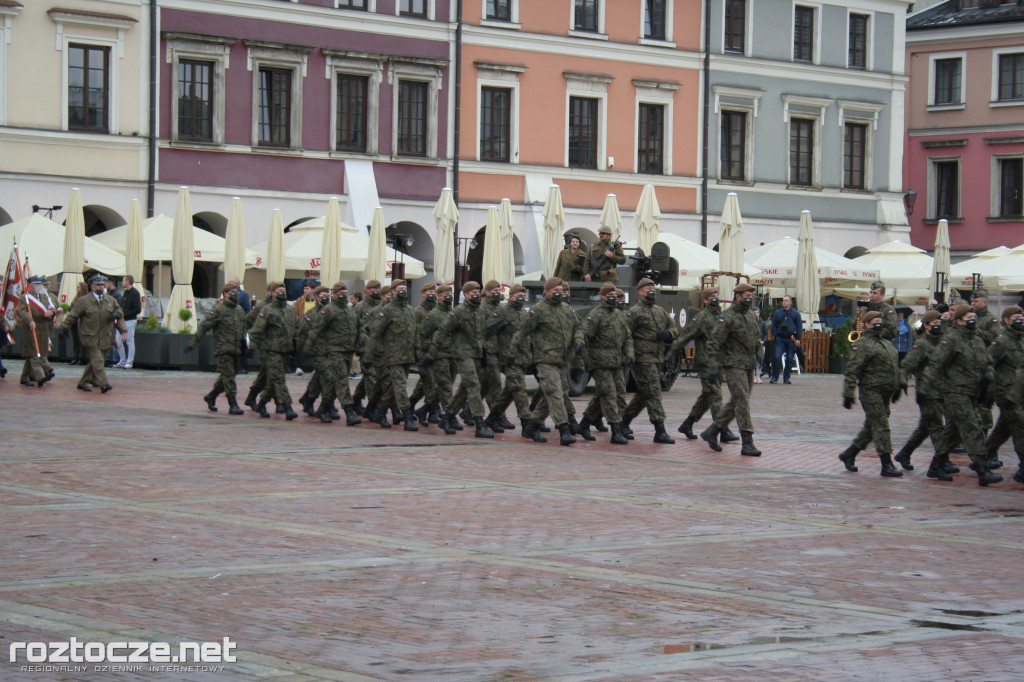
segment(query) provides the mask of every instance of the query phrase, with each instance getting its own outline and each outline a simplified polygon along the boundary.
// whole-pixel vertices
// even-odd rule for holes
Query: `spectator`
[[[904,357],[913,346],[913,333],[908,321],[908,317],[909,309],[905,307],[896,308],[898,324],[898,331],[893,343],[898,353],[899,362],[901,363]]]
[[[138,316],[142,313],[142,300],[139,291],[134,288],[134,277],[128,274],[122,281],[124,292],[121,296],[121,304],[127,331],[126,341],[122,341],[121,336],[115,335],[115,345],[119,356],[119,360],[115,367],[128,370],[132,369],[135,356],[135,344],[134,340]]]
[[[755,306],[753,309],[760,333],[760,344],[764,349],[768,333],[767,325],[761,316],[761,309]],[[764,358],[763,354],[757,357],[757,365],[753,381],[757,384],[762,384]]]
[[[783,384],[790,384],[791,371],[795,361],[795,349],[801,346],[802,330],[802,320],[798,311],[794,309],[792,297],[784,296],[782,300],[783,307],[775,311],[772,318],[772,333],[774,337],[774,361],[772,372],[771,384],[777,384],[783,356],[785,354],[785,368],[783,374]]]

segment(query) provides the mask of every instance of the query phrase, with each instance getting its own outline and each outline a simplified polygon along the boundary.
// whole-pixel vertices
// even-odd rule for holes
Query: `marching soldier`
[[[753,384],[753,373],[757,364],[758,356],[763,356],[763,348],[760,344],[760,330],[755,316],[752,311],[754,287],[746,283],[740,283],[733,289],[734,297],[733,304],[721,314],[708,345],[706,368],[711,379],[723,378],[729,386],[730,400],[723,406],[720,416],[699,435],[715,450],[718,437],[735,417],[739,427],[742,442],[741,455],[750,456],[760,456],[761,452],[753,443],[753,425],[750,413],[749,399]]]
[[[977,334],[988,348],[995,341],[1000,332],[999,320],[988,308],[988,290],[983,288],[977,288],[971,294],[970,304],[974,309],[977,315]],[[978,408],[980,422],[983,430],[983,439],[992,430],[993,424],[992,406],[979,403]],[[995,469],[1003,466],[996,456],[989,463],[990,468]]]
[[[99,386],[103,394],[113,389],[107,378],[104,367],[104,356],[113,344],[114,333],[112,327],[122,334],[122,341],[127,338],[127,330],[120,307],[112,296],[105,296],[107,278],[98,274],[90,280],[91,292],[78,298],[63,320],[65,326],[78,325],[78,332],[89,356],[89,360],[77,386],[78,390],[90,392],[93,386]]]
[[[237,389],[235,379],[240,366],[241,358],[245,351],[246,315],[238,304],[239,292],[238,284],[227,283],[222,289],[223,300],[214,307],[200,324],[188,345],[188,350],[193,350],[207,331],[213,330],[214,355],[217,362],[218,377],[212,390],[203,397],[211,412],[217,412],[216,397],[224,392],[229,405],[229,415],[244,415],[236,400]]]
[[[664,421],[666,417],[662,404],[660,375],[662,363],[668,346],[679,334],[679,329],[667,312],[655,303],[656,295],[654,281],[644,277],[637,285],[637,293],[641,300],[630,309],[629,325],[632,334],[635,357],[633,368],[637,389],[624,414],[624,423],[628,426],[645,406],[656,432],[653,439],[655,443],[672,444],[676,441],[665,430]]]
[[[449,344],[443,344],[434,349],[433,340],[435,332],[450,317],[454,299],[451,285],[443,284],[436,287],[437,305],[427,316],[422,326],[416,328],[423,341],[423,351],[418,360],[421,371],[429,371],[433,380],[433,393],[425,396],[427,410],[448,436],[463,428],[456,419],[449,423],[441,409],[452,396],[454,355]]]
[[[624,264],[626,260],[621,244],[611,242],[611,233],[609,229],[602,226],[599,230],[599,241],[591,245],[588,254],[589,272],[584,275],[584,280],[588,282],[592,281],[616,283],[618,278],[616,266]]]
[[[364,328],[367,322],[369,313],[376,307],[381,304],[380,282],[376,279],[367,281],[362,300],[354,306],[354,312],[359,323],[360,338],[358,355],[363,356],[365,346],[366,332]],[[375,370],[371,359],[369,368],[365,362],[361,363],[362,376],[353,394],[354,408],[358,414],[363,414],[362,398],[367,396],[372,390],[376,382]]]
[[[492,401],[487,399],[492,411],[484,424],[495,423],[507,430],[515,428],[505,417],[505,410],[514,402],[524,437],[529,437],[535,442],[544,442],[548,440],[532,425],[532,414],[526,389],[524,368],[518,364],[513,356],[512,340],[525,319],[527,312],[524,307],[527,295],[525,288],[520,283],[512,286],[508,303],[497,310],[493,323],[495,341],[501,354],[505,379],[504,385]]]
[[[333,401],[327,403],[322,400],[319,408],[314,409],[316,399],[324,394],[326,385],[333,382],[333,377],[329,376],[330,368],[327,348],[313,333],[315,322],[321,318],[324,310],[330,305],[331,291],[327,286],[319,285],[312,291],[313,308],[298,314],[300,321],[297,344],[311,359],[314,370],[304,393],[298,400],[307,415],[320,419],[321,423],[332,423],[331,409],[324,409],[329,403],[333,409]]]
[[[24,292],[17,308],[18,321],[23,327],[21,338],[21,353],[25,360],[20,384],[30,386],[34,383],[40,388],[56,375],[48,360],[50,349],[50,341],[54,334],[54,329],[62,326],[58,316],[62,315],[61,310],[48,290],[49,280],[45,277],[31,277],[28,281],[29,289]]]
[[[887,340],[892,340],[896,338],[898,334],[898,322],[896,313],[894,308],[883,300],[886,292],[886,287],[882,281],[875,281],[871,283],[869,293],[869,302],[866,308],[866,312],[877,312],[881,314],[883,319],[883,338]],[[858,330],[863,332],[863,321]]]
[[[590,373],[594,376],[596,393],[588,406],[580,423],[581,435],[590,434],[589,427],[599,410],[609,422],[612,434],[610,442],[614,444],[628,444],[628,440],[621,430],[621,414],[619,410],[620,399],[616,377],[617,370],[629,367],[633,363],[634,353],[633,340],[626,317],[618,311],[614,285],[607,281],[598,292],[602,303],[594,308],[584,323],[584,336],[587,343]]]
[[[1002,312],[1003,329],[989,349],[994,365],[994,382],[992,398],[1000,410],[999,418],[991,432],[986,443],[987,462],[990,468],[997,455],[1000,446],[1012,437],[1014,449],[1019,461],[1019,468],[1012,478],[1019,483],[1024,483],[1024,335],[1024,310],[1017,306],[1010,306]]]
[[[381,404],[389,404],[397,406],[404,420],[404,430],[409,431],[419,431],[416,420],[411,410],[407,391],[408,367],[415,361],[416,333],[416,316],[408,304],[408,287],[405,280],[394,280],[391,285],[392,300],[377,313],[378,319],[374,322],[370,341],[373,346],[381,349],[378,370],[378,376],[382,379],[386,376],[388,380],[380,383],[389,386],[393,394],[381,397]]]
[[[410,398],[410,406],[422,427],[429,426],[431,416],[428,407],[436,392],[432,385],[433,380],[430,369],[418,367],[418,379]],[[429,314],[437,305],[436,285],[433,281],[421,286],[421,303],[415,309],[417,335],[416,336],[416,355],[417,361],[428,355],[430,339],[423,337],[421,330]],[[424,405],[419,408],[414,407],[420,399],[424,399]]]
[[[267,364],[262,359],[262,350],[258,339],[250,334],[249,338],[250,346],[261,354],[260,368],[255,379],[250,386],[248,394],[243,404],[255,411],[259,394],[265,388],[267,379]],[[265,298],[260,302],[254,302],[250,310],[246,315],[246,323],[247,329],[251,330],[258,319],[260,309],[274,300],[274,291],[268,283]]]
[[[502,389],[501,376],[502,363],[505,355],[496,339],[498,312],[504,299],[501,284],[495,280],[490,280],[484,286],[480,312],[483,317],[484,351],[481,381],[481,392],[488,405],[492,407]],[[485,420],[485,424],[493,433],[503,433],[505,429],[496,417],[490,421]],[[510,422],[508,428],[513,428]]]
[[[852,445],[839,456],[848,470],[857,471],[854,460],[857,453],[873,440],[882,466],[881,475],[887,477],[901,477],[903,472],[895,468],[891,456],[892,450],[889,425],[890,403],[896,403],[900,396],[900,378],[898,353],[892,343],[882,337],[884,332],[882,313],[870,311],[863,316],[864,329],[862,339],[854,346],[845,376],[843,395],[843,405],[847,410],[853,407],[855,389],[859,387],[860,402],[865,413],[865,422]]]
[[[298,322],[294,308],[287,306],[288,297],[284,282],[273,282],[270,286],[274,293],[274,299],[260,308],[256,321],[252,329],[252,335],[260,340],[262,352],[261,361],[266,365],[267,371],[266,385],[261,394],[255,410],[262,418],[270,418],[266,405],[273,398],[279,409],[283,409],[288,421],[294,420],[297,416],[293,409],[285,378],[289,356],[294,354]]]
[[[340,413],[335,413],[334,400],[339,400],[349,426],[363,423],[354,410],[349,384],[349,375],[353,356],[357,349],[359,323],[353,310],[348,307],[348,287],[342,281],[332,286],[330,304],[321,306],[311,324],[308,343],[321,350],[326,355],[320,365],[323,370],[322,383],[322,400],[317,414],[323,423],[325,414],[331,420],[340,418]]]

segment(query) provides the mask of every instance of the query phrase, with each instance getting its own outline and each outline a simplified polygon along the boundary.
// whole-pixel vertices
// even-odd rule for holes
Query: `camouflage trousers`
[[[976,462],[983,458],[986,452],[982,428],[976,407],[976,401],[973,396],[953,391],[946,393],[942,402],[944,416],[946,421],[943,437],[946,442],[952,445],[962,441],[972,461]]]
[[[394,392],[391,378],[390,368],[377,362],[373,362],[374,381],[368,390],[367,397],[368,403],[379,403],[385,406],[391,406]],[[403,392],[405,386],[403,382]]]
[[[406,391],[407,387],[409,364],[396,364],[380,367],[381,380],[378,382],[382,389],[389,389],[390,393],[382,393],[380,403],[387,405],[396,406],[404,412],[410,409],[410,402]]]
[[[349,375],[352,357],[352,353],[338,352],[331,352],[324,356],[321,367],[318,367],[314,376],[322,375],[320,383],[323,400],[327,405],[333,405],[334,400],[338,399],[342,408],[353,406],[353,401],[349,386]]]
[[[326,356],[320,353],[311,356],[311,364],[313,368],[313,372],[308,381],[304,395],[313,400],[322,395],[325,383],[325,375],[327,371],[327,363]]]
[[[560,377],[562,387],[562,398],[563,406],[568,416],[574,416],[576,413],[575,407],[571,399],[570,392],[570,387],[566,370],[564,368]],[[532,397],[529,407],[531,411],[536,412],[538,408],[546,398],[543,392],[537,390]],[[548,413],[545,407],[545,414],[549,414]]]
[[[859,450],[864,450],[871,442],[875,443],[875,448],[879,455],[888,455],[892,454],[891,436],[889,422],[890,411],[891,389],[878,390],[861,387],[859,391],[859,397],[862,408],[865,414],[865,422],[853,442],[853,446]]]
[[[267,373],[267,364],[264,358],[264,353],[261,349],[257,349],[260,361],[260,368],[250,386],[250,392],[257,394],[261,392],[266,387]]]
[[[734,418],[741,432],[753,433],[754,430],[749,405],[750,395],[753,384],[753,369],[748,369],[730,367],[720,370],[720,379],[727,382],[731,399],[723,406],[719,416],[714,418],[714,423],[720,430],[724,430]]]
[[[646,406],[651,423],[660,423],[665,421],[666,415],[662,403],[660,373],[661,363],[654,363],[640,362],[632,365],[637,388],[624,413],[624,418],[632,421]]]
[[[533,413],[533,419],[540,423],[550,414],[555,424],[560,425],[568,422],[568,413],[565,408],[564,393],[565,369],[564,365],[544,364],[536,364],[536,376],[538,383],[538,392],[542,397]]]
[[[532,418],[530,407],[530,401],[526,391],[525,374],[522,368],[517,366],[512,368],[506,367],[504,371],[505,377],[504,386],[493,401],[488,400],[491,410],[499,414],[504,414],[508,407],[514,402],[516,407],[517,416],[521,421]]]
[[[904,447],[912,452],[920,446],[926,438],[930,438],[936,454],[949,453],[949,446],[944,439],[944,426],[941,400],[933,399],[918,395],[917,400],[920,413],[919,422]]]
[[[495,354],[487,353],[480,378],[481,384],[481,395],[489,405],[493,405],[497,401],[498,395],[502,392],[501,371],[501,362]]]
[[[361,363],[362,377],[357,385],[353,395],[355,401],[361,400],[372,392],[375,385],[377,376],[376,371],[377,368],[370,356],[365,356]]]
[[[286,406],[292,403],[285,379],[288,363],[289,354],[272,351],[265,351],[260,358],[267,370],[266,383],[260,396],[260,401],[265,404],[272,398],[278,406]]]
[[[237,388],[235,378],[240,367],[241,359],[240,354],[224,353],[215,355],[217,366],[218,377],[213,386],[213,392],[218,393],[223,393],[229,397],[235,396],[237,392]]]
[[[453,370],[453,360],[448,358],[441,358],[435,360],[431,365],[429,369],[431,373],[437,397],[436,402],[430,403],[441,408],[445,407],[452,396],[453,392],[454,373]]]
[[[1012,438],[1014,449],[1023,468],[1024,466],[1024,412],[1021,405],[1010,401],[1001,401],[999,405],[1000,413],[997,421],[986,442],[986,452],[993,455],[998,453],[999,449],[1008,439]]]
[[[595,383],[595,395],[591,400],[584,413],[584,418],[595,417],[590,421],[596,421],[602,414],[610,424],[621,423],[622,413],[620,409],[620,402],[624,402],[621,395],[617,376],[618,372],[615,368],[595,368],[590,371]]]
[[[437,387],[434,378],[434,369],[437,363],[442,361],[436,361],[430,368],[424,368],[421,364],[418,368],[419,378],[410,396],[410,402],[414,403],[423,398],[425,404],[430,405],[435,405],[439,404]]]
[[[475,417],[485,417],[486,413],[481,393],[480,374],[482,370],[481,358],[459,358],[454,360],[460,377],[460,384],[455,394],[449,397],[449,401],[444,408],[446,412],[453,414],[459,412],[468,400],[470,413]]]
[[[626,413],[627,401],[626,380],[627,370],[621,367],[611,370],[615,384],[617,412],[621,422]],[[601,406],[600,396],[595,395],[591,400],[584,412],[584,417],[588,419],[591,423],[597,423],[602,416],[605,416]]]
[[[699,375],[701,386],[701,393],[690,410],[688,417],[693,422],[698,422],[709,409],[713,420],[720,414],[723,407],[721,384],[718,378],[712,379],[705,370],[700,370]]]

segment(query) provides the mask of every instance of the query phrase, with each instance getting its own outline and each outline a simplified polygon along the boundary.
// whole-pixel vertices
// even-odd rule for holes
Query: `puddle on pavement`
[[[914,626],[921,627],[942,629],[962,631],[988,631],[988,629],[972,625],[958,624],[940,621],[918,620],[915,619],[910,621]]]
[[[953,615],[978,618],[991,617],[995,617],[1003,615],[1003,614],[969,610],[940,609],[941,612],[949,615]]]

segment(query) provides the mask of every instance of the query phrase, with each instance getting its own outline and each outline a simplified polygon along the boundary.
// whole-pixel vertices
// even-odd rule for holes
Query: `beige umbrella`
[[[144,241],[142,225],[142,219],[140,202],[136,199],[131,202],[127,227],[127,232],[125,244],[125,264],[126,274],[131,275],[135,281],[142,285],[144,274]]]
[[[342,233],[339,203],[337,197],[332,197],[329,201],[325,223],[322,236],[320,262],[320,277],[322,285],[330,287],[336,282],[342,269]]]
[[[172,254],[171,265],[174,282],[165,316],[165,325],[172,331],[187,330],[194,333],[197,327],[195,302],[191,283],[194,266],[193,218],[189,191],[187,187],[181,187],[178,196],[172,238]],[[186,310],[192,313],[188,320],[181,320],[181,310]]]
[[[68,206],[63,247],[63,271],[59,291],[59,300],[72,301],[76,293],[78,283],[83,282],[82,271],[84,256],[84,240],[85,236],[84,215],[79,188],[73,188]]]
[[[647,184],[643,188],[634,218],[634,223],[638,233],[637,246],[645,255],[650,256],[653,245],[658,241],[661,213],[653,185]]]
[[[731,192],[727,195],[720,222],[719,257],[720,270],[726,272],[743,272],[744,262],[744,251],[743,224],[738,202],[738,196],[735,192]],[[723,277],[717,282],[724,300],[733,300],[732,290],[736,285],[736,279],[731,277]]]
[[[62,247],[65,240],[66,227],[36,212],[16,221],[0,226],[0,245],[11,245],[16,241],[23,257],[30,258],[32,275],[53,277],[64,271],[64,255]],[[77,271],[81,272],[83,268],[94,269],[108,275],[125,275],[124,256],[89,237],[84,237],[84,257],[77,267]],[[61,302],[70,302],[75,297],[73,291],[71,297]]]
[[[367,281],[372,280],[383,281],[386,275],[387,267],[385,226],[383,210],[379,205],[374,211],[370,231],[366,265],[362,277]]]
[[[543,278],[553,277],[556,271],[560,253],[564,245],[563,235],[565,223],[564,211],[560,189],[559,185],[551,185],[543,210],[544,220],[544,232],[542,252]]]
[[[241,200],[239,197],[234,197],[232,203],[226,228],[225,237],[223,266],[225,282],[236,276],[240,282],[244,280],[246,261],[245,234]]]
[[[951,278],[950,257],[950,241],[947,219],[939,219],[934,245],[932,275],[932,289],[938,300],[947,300]]]
[[[454,202],[452,189],[445,186],[433,211],[436,231],[434,271],[435,281],[450,284],[454,282],[455,274],[455,257],[454,230],[459,218],[459,212]]]
[[[1005,246],[999,246],[976,254],[970,259],[953,264],[950,268],[950,286],[954,289],[962,289],[974,287],[973,273],[981,273],[982,269],[991,261],[999,257],[1010,253],[1011,249]]]
[[[622,228],[622,221],[615,194],[608,194],[601,214],[599,230],[602,228],[609,230],[611,234],[612,241],[617,241],[620,236]]]
[[[502,244],[499,211],[498,207],[491,206],[488,211],[484,237],[484,247],[481,279],[483,284],[490,280],[501,281],[503,263],[501,251]]]
[[[272,282],[283,282],[286,276],[283,221],[280,209],[273,209],[267,244],[266,276],[268,284]]]
[[[805,210],[801,212],[797,262],[796,283],[797,308],[800,313],[806,327],[810,328],[818,319],[817,314],[821,296],[821,286],[814,242],[814,231],[810,212]]]
[[[515,231],[515,226],[511,201],[507,198],[503,198],[499,210],[499,221],[501,238],[502,260],[502,276],[497,279],[504,285],[508,286],[512,284],[515,277],[515,264],[514,243],[513,239]]]

